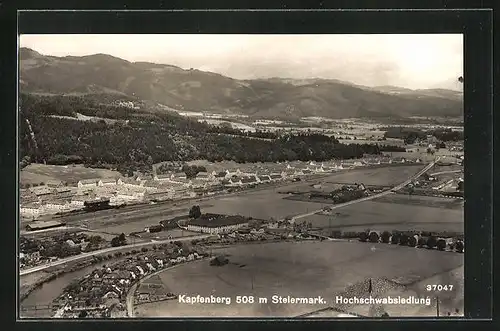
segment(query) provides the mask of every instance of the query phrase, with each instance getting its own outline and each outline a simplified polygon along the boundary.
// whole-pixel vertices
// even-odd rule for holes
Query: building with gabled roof
[[[78,181],[77,187],[78,186],[79,188],[96,187],[97,187],[98,183],[100,179],[85,179]]]
[[[117,183],[116,179],[112,178],[103,178],[98,181],[98,186],[109,186],[116,185]]]

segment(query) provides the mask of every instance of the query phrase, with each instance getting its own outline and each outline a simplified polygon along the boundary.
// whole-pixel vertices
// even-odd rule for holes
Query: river
[[[20,303],[20,308],[37,305],[45,305],[49,304],[61,294],[64,288],[74,280],[84,276],[90,273],[95,269],[111,263],[109,260],[91,265],[82,269],[76,271],[63,274],[53,280],[43,284],[43,285],[32,292]],[[35,317],[40,318],[48,318],[53,316],[50,310],[37,310],[39,311],[30,310],[28,311],[20,311],[20,318],[31,318]]]

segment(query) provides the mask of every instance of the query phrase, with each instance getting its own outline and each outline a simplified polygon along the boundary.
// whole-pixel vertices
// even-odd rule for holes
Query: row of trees
[[[455,131],[450,128],[443,128],[435,129],[424,131],[416,129],[411,128],[399,127],[389,127],[382,129],[386,131],[384,135],[385,138],[393,138],[404,139],[405,143],[410,144],[414,143],[416,139],[423,139],[427,137],[427,135],[431,135],[443,142],[450,141],[464,141],[464,135],[463,131]]]

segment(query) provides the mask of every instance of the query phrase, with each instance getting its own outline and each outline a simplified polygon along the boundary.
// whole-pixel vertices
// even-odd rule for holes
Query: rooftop
[[[30,223],[27,225],[31,228],[46,228],[48,227],[61,226],[65,224],[57,221],[35,221]]]
[[[196,219],[189,222],[189,225],[203,226],[208,227],[217,227],[233,225],[240,224],[248,223],[249,219],[243,216],[237,215],[231,215],[209,214],[204,214],[198,219]]]

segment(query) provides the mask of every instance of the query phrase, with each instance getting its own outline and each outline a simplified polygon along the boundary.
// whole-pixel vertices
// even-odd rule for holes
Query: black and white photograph
[[[18,44],[19,245],[19,319],[216,318],[403,318],[412,317],[464,317],[464,38],[462,34],[20,34]]]

